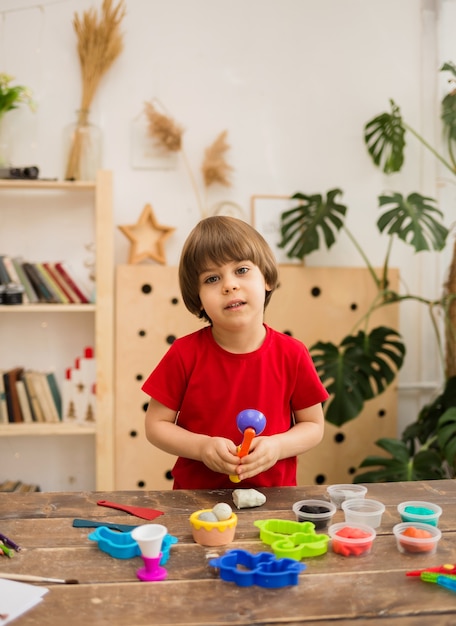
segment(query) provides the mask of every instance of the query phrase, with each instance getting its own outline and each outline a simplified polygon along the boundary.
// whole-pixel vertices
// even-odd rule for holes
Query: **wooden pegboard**
[[[126,490],[142,488],[149,490],[171,488],[173,481],[166,477],[174,462],[173,457],[158,450],[146,441],[144,433],[144,412],[149,397],[141,391],[141,384],[168,348],[173,339],[203,327],[204,323],[188,312],[180,296],[176,267],[149,265],[124,265],[117,267],[116,280],[115,469],[115,490]],[[309,346],[319,340],[337,343],[349,332],[367,309],[376,292],[368,271],[363,268],[314,268],[286,265],[280,267],[280,287],[273,296],[266,312],[266,322],[279,331],[289,332]],[[379,437],[396,437],[397,389],[393,384],[379,397],[369,402],[359,417],[339,429],[327,423],[323,443],[299,458],[298,479],[300,484],[352,482],[354,469],[367,454],[379,453],[374,443]],[[398,329],[398,311],[396,305],[385,307],[373,315],[370,326],[384,325]],[[395,290],[398,280],[397,270],[390,273],[390,284]]]

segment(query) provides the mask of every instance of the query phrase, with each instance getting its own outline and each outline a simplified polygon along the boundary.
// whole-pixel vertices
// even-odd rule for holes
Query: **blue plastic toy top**
[[[261,552],[256,555],[240,549],[234,549],[215,559],[209,561],[210,566],[219,568],[221,579],[228,582],[235,582],[238,586],[247,587],[254,585],[266,588],[278,588],[286,586],[298,585],[298,574],[307,567],[303,564],[289,558],[278,559],[272,554],[268,552]]]
[[[97,542],[99,549],[105,552],[114,558],[125,559],[140,556],[141,552],[138,543],[132,537],[131,532],[119,533],[105,526],[101,526],[88,535],[88,539]],[[171,546],[179,541],[172,535],[166,534],[163,541],[161,550],[162,554],[160,565],[164,565],[168,561]]]

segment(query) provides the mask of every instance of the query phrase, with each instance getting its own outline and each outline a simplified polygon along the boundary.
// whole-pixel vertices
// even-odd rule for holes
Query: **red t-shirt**
[[[258,350],[245,354],[233,354],[222,349],[213,339],[212,330],[209,326],[176,340],[142,386],[143,391],[159,402],[178,413],[178,425],[192,432],[229,438],[238,446],[242,440],[242,434],[236,426],[236,416],[244,409],[257,409],[266,416],[266,427],[261,434],[266,436],[288,431],[292,425],[292,411],[303,409],[324,401],[329,396],[319,378],[307,349],[302,342],[265,326],[267,332],[264,342]],[[232,488],[236,485],[226,475],[212,471],[201,462],[179,456],[173,469],[174,489],[207,489]],[[296,456],[279,461],[266,472],[242,481],[242,488],[253,487],[296,486]]]

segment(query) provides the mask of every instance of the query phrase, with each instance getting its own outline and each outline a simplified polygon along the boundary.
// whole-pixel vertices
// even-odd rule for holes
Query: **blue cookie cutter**
[[[316,534],[314,524],[310,522],[297,522],[278,519],[256,520],[253,524],[260,529],[260,539],[265,543],[270,546],[274,553],[279,558],[287,558],[299,560],[306,558],[318,556],[327,553],[330,538],[327,534]]]
[[[105,552],[115,558],[122,559],[126,559],[142,555],[138,543],[132,537],[131,532],[119,533],[105,526],[101,526],[88,535],[88,539],[97,542],[99,549]],[[172,535],[166,534],[162,544],[160,565],[164,565],[168,561],[171,546],[179,541]]]
[[[209,566],[219,568],[221,579],[228,582],[233,582],[242,587],[248,587],[254,585],[266,588],[279,588],[298,584],[298,574],[307,567],[293,559],[278,559],[272,554],[268,552],[261,552],[256,555],[240,549],[234,549],[215,559],[209,561]]]

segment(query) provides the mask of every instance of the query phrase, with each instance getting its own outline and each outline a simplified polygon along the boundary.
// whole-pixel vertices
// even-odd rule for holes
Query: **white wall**
[[[90,117],[104,131],[104,167],[114,171],[115,224],[135,224],[144,205],[150,202],[160,223],[177,227],[166,248],[168,264],[176,264],[184,238],[200,216],[190,180],[181,160],[175,170],[132,169],[130,148],[131,126],[146,101],[156,97],[185,129],[184,148],[200,184],[199,170],[204,150],[224,128],[231,146],[228,158],[234,168],[233,187],[211,191],[208,205],[223,201],[236,202],[248,219],[251,194],[317,193],[340,186],[349,209],[347,224],[365,248],[373,265],[382,263],[387,241],[376,233],[377,197],[386,189],[442,196],[447,225],[454,216],[452,189],[444,180],[437,165],[409,135],[404,173],[388,178],[372,166],[363,143],[363,124],[387,108],[390,97],[398,103],[407,122],[434,143],[439,140],[438,108],[444,86],[438,70],[444,60],[456,60],[454,39],[455,7],[454,0],[165,0],[126,0],[127,14],[123,23],[125,49],[99,87]],[[64,169],[62,132],[79,107],[81,84],[72,20],[74,13],[101,6],[101,0],[0,0],[0,69],[16,76],[18,82],[32,87],[39,107],[34,115],[25,110],[12,113],[16,130],[15,165],[38,164],[43,177],[62,177]],[[399,429],[416,417],[417,410],[430,391],[420,392],[420,386],[431,387],[440,375],[428,318],[414,304],[403,307],[401,327],[409,352],[400,380]],[[409,290],[430,297],[439,296],[446,263],[430,254],[415,256],[400,243],[392,256]],[[316,253],[306,261],[315,265],[363,265],[357,253],[346,237],[333,250]],[[116,230],[116,263],[126,263],[130,242]],[[0,447],[0,478],[3,471]]]

